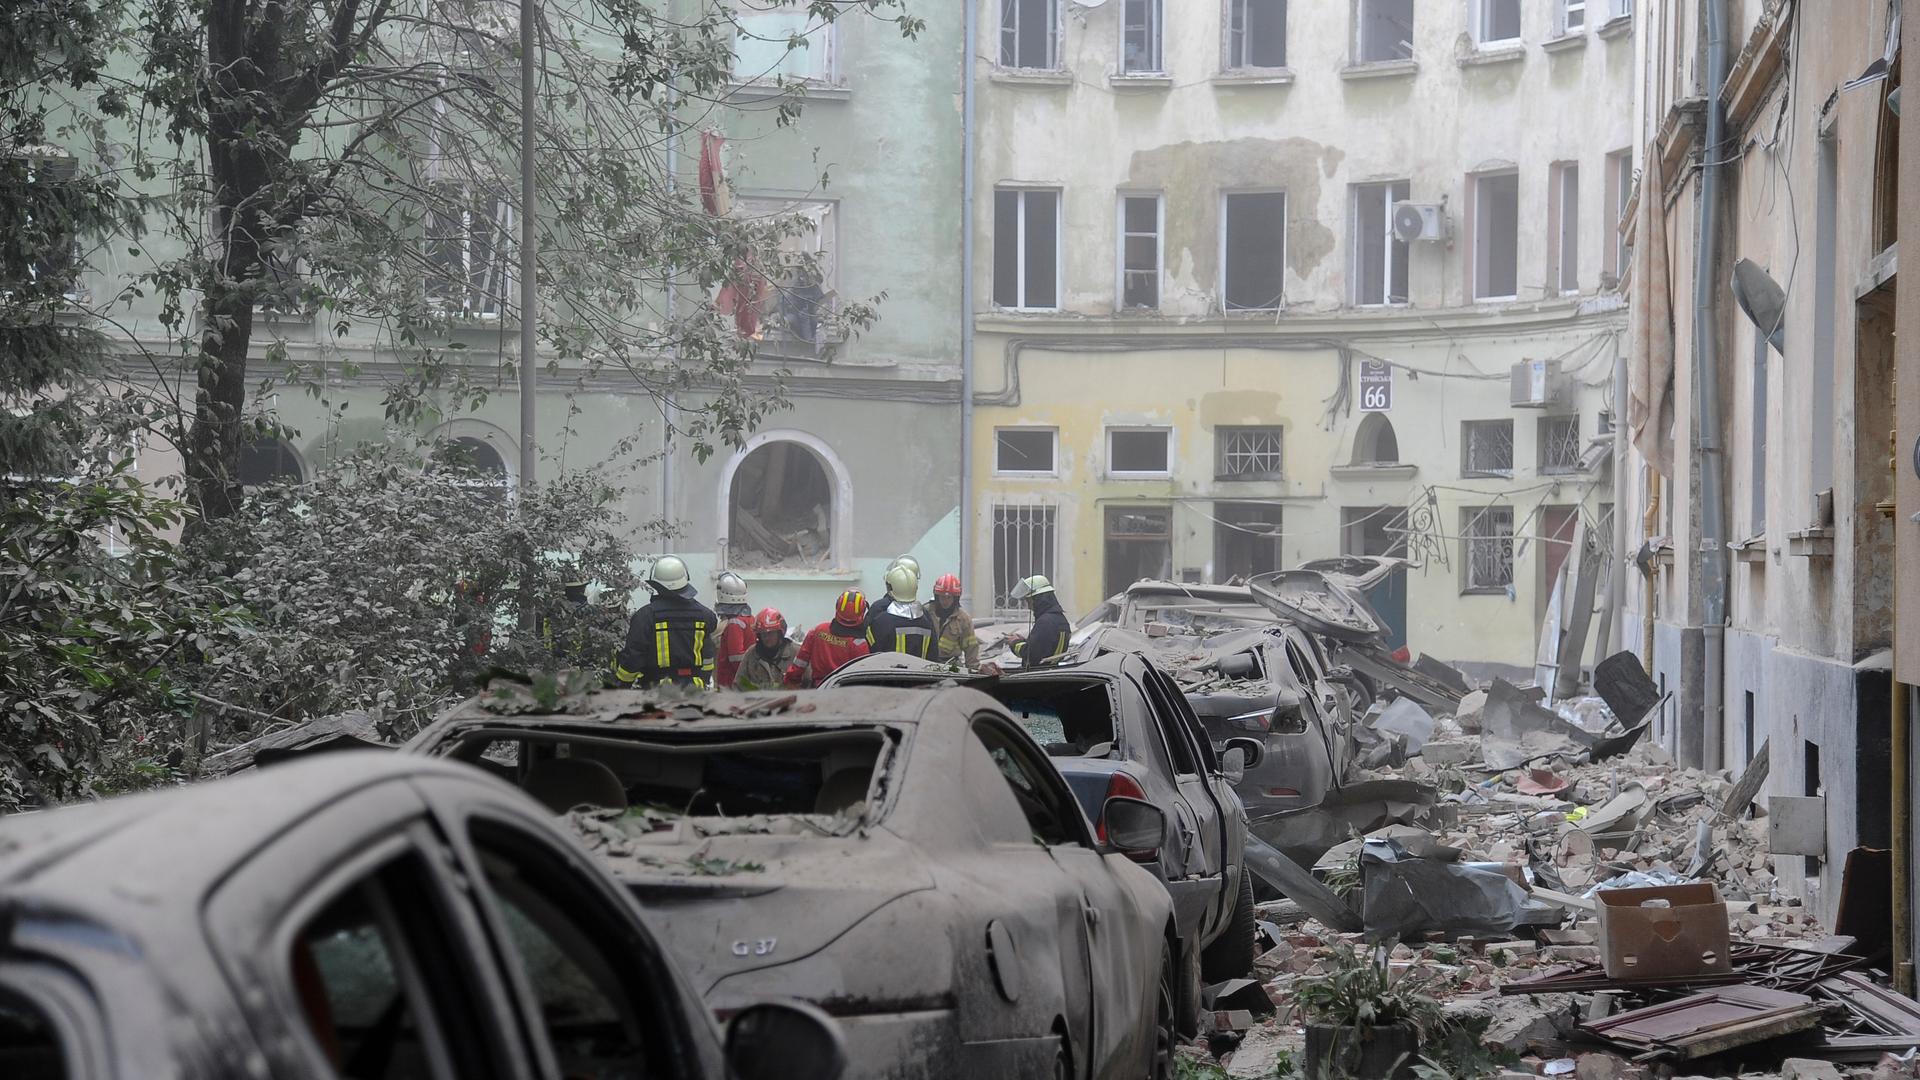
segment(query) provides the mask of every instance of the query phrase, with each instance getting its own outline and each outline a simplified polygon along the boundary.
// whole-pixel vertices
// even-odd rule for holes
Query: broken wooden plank
[[[1805,995],[1745,985],[1734,985],[1707,991],[1677,1000],[1633,1010],[1583,1025],[1581,1030],[1640,1055],[1640,1059],[1663,1058],[1694,1059],[1810,1029],[1818,1024],[1826,1006]]]
[[[1722,807],[1717,817],[1723,820],[1737,819],[1760,792],[1770,772],[1769,741],[1763,740],[1739,778]]]

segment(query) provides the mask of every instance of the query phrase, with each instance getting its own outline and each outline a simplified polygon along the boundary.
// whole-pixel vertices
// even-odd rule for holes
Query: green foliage
[[[1292,987],[1293,1007],[1307,1023],[1363,1028],[1399,1024],[1410,1025],[1423,1034],[1439,1029],[1442,1015],[1437,1001],[1428,992],[1430,983],[1413,969],[1395,977],[1388,966],[1357,950],[1348,942],[1339,942],[1330,951],[1331,970],[1322,975],[1302,977]]]
[[[1229,1075],[1226,1070],[1215,1064],[1184,1056],[1176,1056],[1174,1060],[1174,1080],[1225,1080]]]
[[[453,463],[427,462],[409,448],[380,444],[322,467],[308,484],[260,489],[197,542],[201,571],[210,582],[228,582],[259,624],[225,666],[206,669],[205,694],[244,709],[290,719],[356,709],[373,711],[400,739],[410,735],[448,703],[475,691],[494,669],[542,674],[520,689],[531,707],[558,702],[580,685],[579,671],[602,671],[625,634],[627,596],[638,584],[612,490],[592,471],[570,474],[538,487],[511,508],[506,489]],[[600,602],[588,603],[569,582],[594,582]]]

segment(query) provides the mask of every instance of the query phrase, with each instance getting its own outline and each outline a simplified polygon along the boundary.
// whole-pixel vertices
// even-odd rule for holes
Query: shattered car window
[[[1112,702],[1105,684],[1082,682],[1045,683],[1021,682],[1017,692],[1005,695],[1003,705],[1050,756],[1085,756],[1104,744],[1109,747],[1117,740]]]

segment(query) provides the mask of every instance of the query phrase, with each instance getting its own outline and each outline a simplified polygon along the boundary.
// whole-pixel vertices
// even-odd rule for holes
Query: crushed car
[[[845,1061],[835,1023],[810,1005],[764,1001],[733,1015],[723,1037],[630,895],[533,801],[474,770],[446,762],[359,751],[282,764],[231,779],[0,819],[0,1075],[18,1078],[546,1076],[833,1080]]]
[[[1160,845],[1166,825],[1161,809],[1135,798],[1113,797],[1102,806],[1108,827],[1096,838],[1073,795],[1038,746],[993,698],[961,687],[934,693],[868,688],[779,693],[691,694],[665,689],[584,693],[548,706],[476,698],[441,717],[402,751],[467,761],[519,786],[565,820],[655,916],[656,929],[711,1007],[724,1016],[773,994],[808,1000],[836,1018],[847,1041],[850,1075],[875,1078],[1004,1076],[1169,1077],[1178,1030],[1173,904],[1158,882],[1134,861]]]
[[[1165,811],[1165,834],[1153,850],[1135,854],[1165,884],[1177,914],[1183,971],[1182,1000],[1191,1001],[1198,993],[1198,977],[1211,983],[1244,976],[1252,967],[1256,935],[1251,878],[1243,871],[1247,814],[1233,787],[1250,761],[1256,768],[1266,749],[1257,739],[1233,739],[1219,755],[1173,681],[1138,654],[1097,655],[1082,648],[1055,662],[1022,671],[965,675],[943,664],[895,654],[880,654],[853,661],[826,680],[829,686],[935,686],[959,680],[992,696],[1039,742],[1102,835],[1111,827],[1104,814],[1115,797],[1141,798]]]

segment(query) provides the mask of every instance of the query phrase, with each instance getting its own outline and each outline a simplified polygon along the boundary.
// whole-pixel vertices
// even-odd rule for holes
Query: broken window
[[[742,459],[734,474],[729,495],[728,555],[735,570],[775,567],[821,569],[831,564],[832,552],[833,485],[826,466],[810,447],[790,440],[774,440],[755,449]]]
[[[1403,304],[1408,301],[1408,264],[1409,244],[1394,234],[1393,223],[1394,205],[1410,198],[1410,182],[1402,180],[1354,185],[1352,189],[1353,217],[1352,267],[1353,303],[1360,306]]]
[[[1222,426],[1215,429],[1216,457],[1216,480],[1277,480],[1283,478],[1283,428],[1276,426]]]
[[[995,194],[994,304],[999,307],[1032,310],[1056,309],[1058,305],[1060,206],[1061,193],[1056,189],[999,189]]]
[[[1474,0],[1477,8],[1475,23],[1475,36],[1478,43],[1482,45],[1516,42],[1521,38],[1521,0]]]
[[[1287,0],[1228,0],[1228,70],[1267,69],[1285,68],[1287,62]]]
[[[1514,568],[1513,511],[1509,506],[1465,507],[1461,512],[1462,528],[1464,592],[1503,592],[1512,585]]]
[[[1355,63],[1369,63],[1412,59],[1414,55],[1413,41],[1415,0],[1356,0],[1355,35]]]
[[[1222,228],[1222,294],[1226,310],[1274,310],[1281,307],[1283,296],[1287,204],[1285,192],[1236,192],[1223,195]]]
[[[1170,509],[1166,507],[1115,507],[1107,507],[1105,514],[1105,591],[1107,595],[1117,595],[1136,582],[1145,579],[1167,580],[1171,578],[1171,548]]]
[[[1122,74],[1142,74],[1163,72],[1163,23],[1162,0],[1123,0]]]
[[[1583,471],[1583,456],[1584,446],[1581,440],[1579,415],[1541,416],[1537,422],[1539,461],[1539,471],[1545,475],[1571,474]]]
[[[511,490],[511,479],[505,456],[492,440],[469,436],[461,436],[441,442],[434,451],[436,463],[453,471],[455,484],[474,493],[477,502],[486,507],[501,507],[508,501]]]
[[[1112,694],[1103,682],[1083,679],[1041,680],[1022,679],[1018,684],[1005,684],[1001,693],[1003,706],[1050,756],[1081,756],[1097,746],[1117,741]]]
[[[1626,275],[1628,264],[1628,253],[1625,230],[1628,203],[1632,195],[1634,179],[1633,174],[1632,151],[1628,149],[1609,153],[1606,157],[1606,203],[1610,220],[1611,238],[1605,249],[1607,258],[1602,277],[1602,287],[1616,288]]]
[[[430,211],[426,239],[426,254],[429,267],[425,284],[428,301],[442,313],[467,317],[498,318],[505,309],[511,290],[508,255],[512,245],[515,216],[511,205],[495,194],[461,185],[435,185],[435,201]]]
[[[1002,473],[1052,474],[1056,470],[1055,457],[1057,433],[1054,428],[1003,428],[996,431],[995,472]]]
[[[1549,216],[1552,240],[1549,274],[1551,289],[1562,294],[1570,294],[1579,292],[1578,242],[1579,222],[1579,172],[1577,163],[1563,162],[1554,165],[1550,171]]]
[[[992,608],[996,614],[1012,614],[1024,611],[1024,605],[1010,596],[1014,586],[1027,577],[1041,575],[1053,578],[1055,573],[1056,509],[1050,505],[1017,504],[995,504],[992,509],[993,588]]]
[[[1276,504],[1235,502],[1214,503],[1215,531],[1214,558],[1214,581],[1221,583],[1244,581],[1252,576],[1282,570],[1282,507]]]
[[[1051,70],[1058,68],[1058,0],[1002,0],[1001,9],[999,63],[1000,67]]]
[[[1559,32],[1563,35],[1579,33],[1585,27],[1585,16],[1586,0],[1561,0],[1558,22]]]
[[[1361,421],[1356,431],[1351,464],[1360,465],[1384,465],[1397,464],[1399,460],[1396,433],[1384,413],[1369,413]]]
[[[1151,429],[1109,429],[1108,434],[1108,475],[1118,477],[1164,477],[1170,473],[1170,430],[1163,428]]]
[[[257,436],[243,439],[239,455],[237,480],[244,490],[276,483],[300,484],[304,478],[299,460],[291,448],[281,439],[271,436]],[[492,452],[492,447],[484,447],[488,452]],[[493,459],[499,460],[496,452]],[[500,467],[504,473],[504,463]]]
[[[1159,306],[1162,271],[1161,262],[1161,236],[1163,221],[1163,199],[1159,194],[1145,195],[1122,195],[1120,199],[1120,274],[1121,308],[1126,309],[1155,309]]]
[[[1406,512],[1404,508],[1392,506],[1342,507],[1342,553],[1347,555],[1404,557],[1406,553]]]
[[[779,227],[777,265],[766,268],[766,280],[760,304],[761,335],[820,346],[830,337],[838,283],[836,203],[817,200],[802,201],[743,198],[736,201],[734,215]]]
[[[1472,186],[1474,197],[1473,298],[1477,300],[1509,300],[1517,298],[1518,224],[1518,174],[1509,172],[1475,177]]]
[[[1465,421],[1462,425],[1462,476],[1467,477],[1510,477],[1513,469],[1513,420]]]
[[[829,81],[832,76],[834,24],[816,20],[806,4],[790,4],[782,0],[738,0],[732,17],[736,28],[732,72],[735,80],[742,83],[783,80]],[[795,48],[796,39],[806,44]]]

